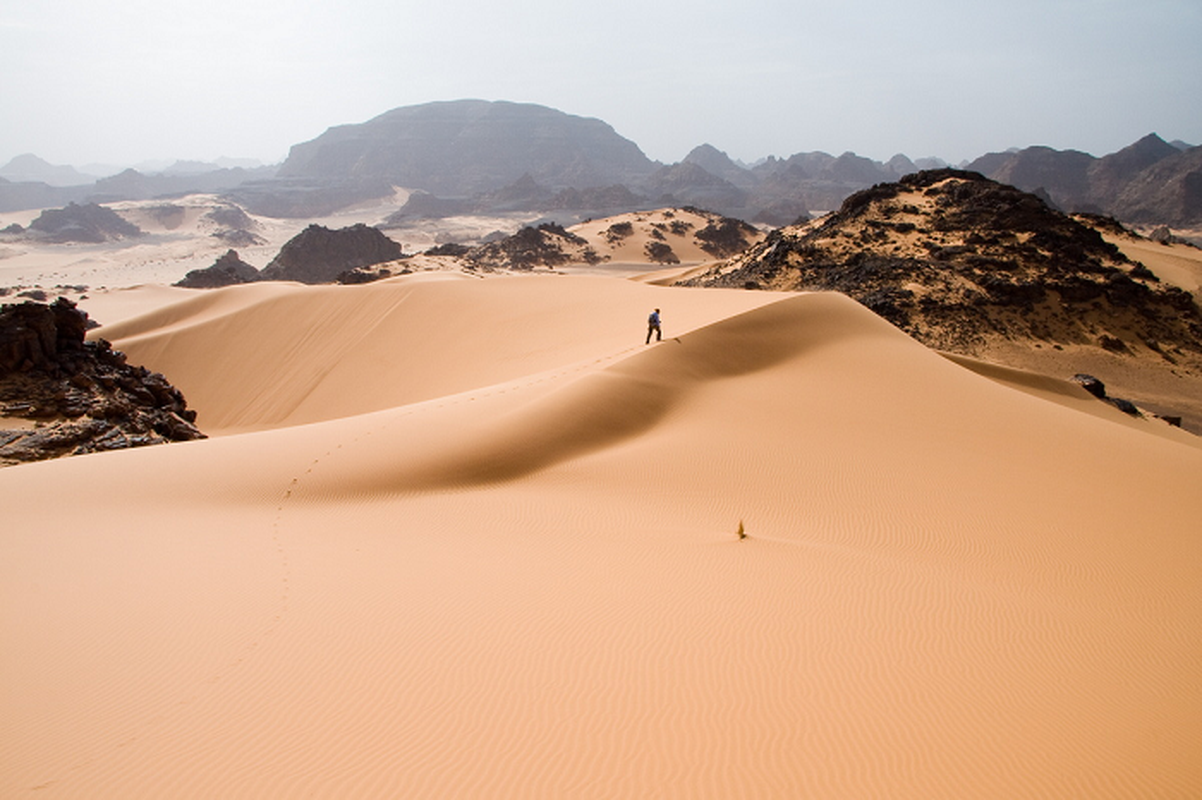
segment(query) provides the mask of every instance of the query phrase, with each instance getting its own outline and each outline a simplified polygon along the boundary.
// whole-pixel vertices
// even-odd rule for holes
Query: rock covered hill
[[[1202,314],[1193,295],[1162,282],[1142,264],[1131,261],[1094,229],[1047,206],[1040,198],[970,172],[947,169],[921,172],[850,196],[837,212],[816,223],[779,229],[743,254],[685,283],[692,285],[788,290],[819,289],[845,292],[930,346],[968,354],[981,353],[998,340],[1024,340],[1096,346],[1112,352],[1138,353],[1168,362],[1202,365]]]
[[[539,267],[553,268],[569,265],[614,263],[670,265],[711,261],[740,253],[763,237],[763,233],[746,222],[692,207],[628,213],[584,222],[567,228],[554,224],[526,227],[514,235],[495,242],[464,250],[459,256],[465,263],[489,270],[509,269],[527,270]]]

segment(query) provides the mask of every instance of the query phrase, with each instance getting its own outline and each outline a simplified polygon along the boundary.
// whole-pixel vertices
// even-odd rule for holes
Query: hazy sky
[[[1104,155],[1150,133],[1202,144],[1202,0],[742,0],[738,2],[635,0],[425,0],[0,0],[0,164],[29,151],[57,164],[134,163],[149,159],[251,157],[273,163],[332,125],[361,122],[400,105],[465,98],[531,102],[606,121],[655,159],[674,163],[705,141],[743,160],[815,150],[885,159],[898,152],[957,161],[1013,146],[1043,144]]]

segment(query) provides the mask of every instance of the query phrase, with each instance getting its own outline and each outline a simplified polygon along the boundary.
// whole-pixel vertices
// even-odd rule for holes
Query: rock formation
[[[181,287],[207,289],[259,281],[261,277],[259,270],[241,260],[236,251],[231,248],[208,268],[189,271],[186,276],[174,285]]]
[[[0,466],[62,456],[205,438],[195,426],[196,414],[187,408],[185,398],[160,374],[127,364],[124,356],[102,339],[86,343],[87,316],[66,299],[60,298],[51,305],[32,302],[0,306]]]
[[[312,284],[333,282],[345,271],[395,260],[403,256],[402,247],[377,229],[360,223],[343,229],[332,230],[313,223],[286,243],[274,259],[263,270],[260,277],[264,280],[284,280]]]
[[[143,232],[111,209],[94,203],[83,205],[71,203],[63,208],[45,210],[29,224],[26,235],[46,243],[95,243],[141,236]]]

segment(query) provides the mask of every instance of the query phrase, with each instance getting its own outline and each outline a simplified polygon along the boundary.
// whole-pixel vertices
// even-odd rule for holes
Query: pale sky
[[[607,122],[653,159],[673,163],[706,142],[744,161],[815,150],[853,152],[883,161],[899,151],[915,158],[934,155],[956,162],[993,151],[1039,144],[1106,155],[1150,133],[1202,144],[1202,0],[740,0],[735,2],[648,0],[426,0],[0,0],[0,164],[29,151],[55,164],[132,164],[151,159],[251,157],[275,164],[293,144],[314,138],[330,126],[364,121],[393,108],[437,100],[475,98],[536,103]]]

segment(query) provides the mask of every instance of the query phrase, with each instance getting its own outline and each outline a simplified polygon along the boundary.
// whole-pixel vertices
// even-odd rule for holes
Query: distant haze
[[[54,163],[131,165],[150,160],[248,158],[280,163],[294,144],[312,139],[333,125],[362,122],[395,107],[470,97],[530,102],[605,121],[660,162],[678,162],[695,146],[707,142],[743,161],[813,150],[856,152],[882,161],[900,151],[914,158],[937,156],[955,163],[987,152],[1038,144],[1105,155],[1154,130],[1167,140],[1202,141],[1202,4],[1195,0],[1016,0],[1003,4],[973,0],[851,1],[751,0],[743,4],[686,2],[580,4],[535,0],[451,0],[436,4],[399,0],[211,2],[49,0],[0,4],[0,164],[28,152]]]

